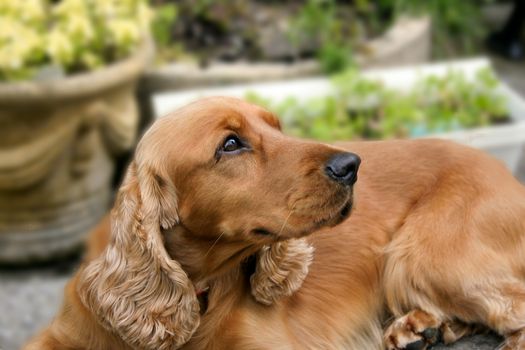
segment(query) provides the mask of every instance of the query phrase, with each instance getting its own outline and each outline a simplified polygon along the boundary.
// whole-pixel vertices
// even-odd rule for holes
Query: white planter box
[[[521,173],[525,167],[525,158],[523,154],[525,139],[525,101],[515,92],[503,83],[499,88],[507,98],[510,115],[512,120],[511,124],[479,128],[433,135],[430,137],[436,137],[449,139],[482,149],[502,160],[515,175],[525,180],[525,173]],[[287,82],[273,82],[253,84],[246,84],[220,88],[200,89],[182,92],[158,94],[153,97],[153,103],[156,117],[161,116],[183,105],[202,97],[215,95],[232,96],[243,98],[248,92],[253,92],[264,98],[269,98],[277,102],[289,97],[304,99],[326,95],[333,93],[330,81],[326,78],[292,80]],[[472,76],[481,68],[490,66],[490,61],[481,58],[462,61],[423,65],[407,68],[372,70],[363,73],[364,77],[381,80],[385,86],[402,90],[410,89],[416,81],[423,76],[432,75],[443,76],[451,69],[464,72],[467,78]]]

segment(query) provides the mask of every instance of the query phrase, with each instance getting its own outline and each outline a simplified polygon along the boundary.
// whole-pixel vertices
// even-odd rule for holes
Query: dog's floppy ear
[[[258,252],[255,272],[250,279],[252,294],[257,301],[266,305],[270,305],[278,299],[285,296],[289,296],[299,289],[308,273],[308,268],[312,261],[314,248],[304,239],[292,239],[275,243],[271,245],[265,246]]]
[[[83,303],[104,327],[118,336],[134,348],[147,349],[175,349],[188,341],[199,324],[199,306],[194,287],[178,262],[171,259],[164,247],[162,231],[176,224],[178,220],[175,189],[169,177],[164,174],[153,171],[150,166],[139,166],[135,161],[130,166],[123,184],[120,189],[112,215],[112,237],[111,242],[103,254],[84,269],[81,273],[77,291]]]

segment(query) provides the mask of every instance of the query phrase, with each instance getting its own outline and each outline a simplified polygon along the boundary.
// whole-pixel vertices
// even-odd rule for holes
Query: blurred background
[[[324,141],[427,137],[447,138],[482,149],[503,161],[520,181],[525,182],[525,3],[521,0],[273,0],[0,0],[0,350],[18,349],[28,338],[49,322],[60,304],[63,286],[81,262],[85,237],[111,206],[112,199],[142,131],[157,118],[190,101],[206,95],[230,95],[244,98],[270,108],[280,116],[286,133]],[[461,349],[495,349],[498,338],[483,336],[464,341]]]

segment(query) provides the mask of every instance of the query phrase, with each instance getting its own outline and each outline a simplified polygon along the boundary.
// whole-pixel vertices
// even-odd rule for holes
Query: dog
[[[477,150],[450,142],[430,139],[324,144],[285,136],[275,115],[262,108],[234,98],[214,97],[196,101],[155,122],[141,140],[120,189],[112,213],[92,235],[86,261],[66,287],[64,304],[51,325],[27,344],[25,349],[426,349],[439,341],[449,344],[481,327],[488,328],[506,337],[502,349],[525,349],[525,190],[499,161]]]

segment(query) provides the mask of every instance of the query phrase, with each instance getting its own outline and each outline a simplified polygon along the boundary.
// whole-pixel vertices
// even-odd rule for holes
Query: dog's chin
[[[338,206],[331,214],[315,222],[315,230],[325,227],[332,227],[337,225],[341,223],[349,217],[352,211],[353,203],[352,199],[347,200],[342,206]]]
[[[252,234],[262,240],[275,242],[295,238],[301,238],[309,235],[325,227],[332,227],[338,225],[348,218],[351,214],[353,206],[353,202],[351,198],[341,204],[334,207],[335,208],[327,213],[325,211],[324,216],[316,217],[311,217],[305,220],[307,225],[296,226],[298,225],[290,225],[284,228],[279,232],[273,232],[270,230],[259,228],[252,230]]]
[[[334,224],[330,226],[335,226],[341,223],[350,217],[353,207],[353,202],[351,199],[345,203],[342,208],[338,211],[338,215],[335,216],[334,220]]]

